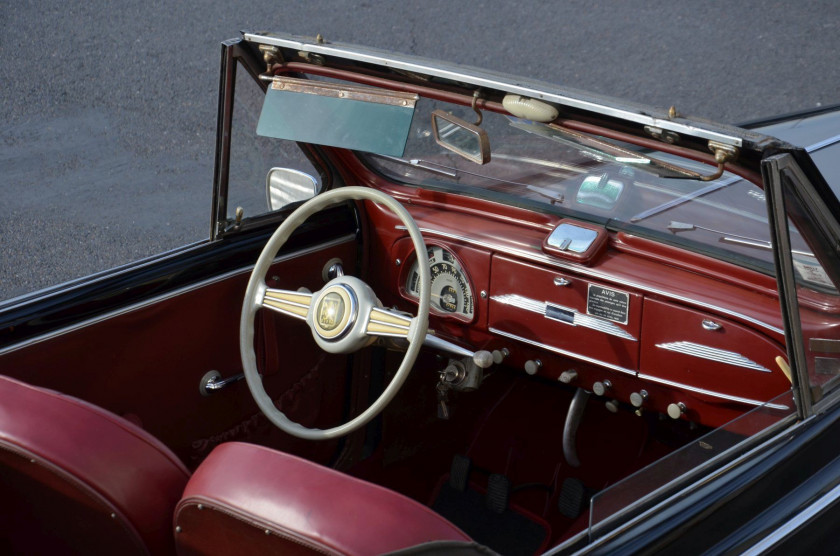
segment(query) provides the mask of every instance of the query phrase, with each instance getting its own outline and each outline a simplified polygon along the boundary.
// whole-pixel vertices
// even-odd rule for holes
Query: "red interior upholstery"
[[[77,399],[0,376],[0,533],[0,553],[95,554],[165,554],[174,552],[171,530],[171,515],[189,477],[189,471],[163,444],[133,424],[102,409]]]
[[[287,454],[248,444],[228,443],[217,447],[199,467],[190,480],[175,515],[176,543],[179,554],[310,554],[314,553],[370,555],[383,553],[435,540],[469,541],[469,537],[449,522],[425,506],[395,492]]]

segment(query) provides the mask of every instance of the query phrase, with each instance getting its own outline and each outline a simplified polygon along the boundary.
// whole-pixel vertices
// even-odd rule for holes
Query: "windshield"
[[[715,173],[712,167],[661,152],[648,152],[636,146],[568,130],[556,125],[531,122],[492,112],[484,112],[481,126],[488,134],[491,147],[491,159],[486,165],[477,164],[439,146],[432,135],[430,112],[440,108],[469,122],[475,121],[475,113],[467,107],[422,99],[418,104],[403,157],[362,155],[373,168],[390,178],[404,183],[431,188],[441,188],[601,224],[614,231],[623,231],[681,246],[767,273],[773,273],[773,258],[763,189],[728,172],[714,181],[702,181],[699,177]],[[817,288],[830,288],[830,284],[805,243],[792,227],[794,247],[803,277]]]

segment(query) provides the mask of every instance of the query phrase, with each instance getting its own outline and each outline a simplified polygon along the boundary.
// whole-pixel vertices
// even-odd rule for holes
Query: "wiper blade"
[[[396,163],[415,167],[434,173],[453,178],[457,177],[457,173],[446,170],[437,168],[430,165],[431,163],[418,159],[405,159],[393,156],[373,153],[373,155]]]
[[[726,180],[714,183],[666,202],[657,206],[639,213],[631,218],[630,222],[634,223],[640,221],[697,198],[728,186],[742,179],[738,177],[732,177]]]
[[[732,233],[722,231],[694,224],[676,221],[671,221],[668,226],[668,230],[675,234],[679,232],[690,231],[698,229],[714,233],[720,235],[720,241],[724,243],[728,243],[766,250],[773,250],[773,245],[770,241],[757,239]],[[814,254],[810,252],[793,249],[790,251],[794,254],[813,258]]]
[[[551,204],[560,203],[564,203],[564,196],[558,194],[552,190],[547,188],[536,186],[530,185],[526,185],[527,189],[531,190],[539,195],[549,199],[551,202]]]
[[[529,184],[485,175],[427,160],[419,159],[404,159],[387,155],[383,155],[374,153],[370,153],[371,155],[383,158],[394,162],[419,168],[431,172],[447,176],[453,178],[457,178],[459,174],[464,174],[484,179],[527,188],[532,188]]]

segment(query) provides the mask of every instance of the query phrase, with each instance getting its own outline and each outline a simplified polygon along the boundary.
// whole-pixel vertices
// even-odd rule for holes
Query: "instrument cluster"
[[[429,264],[431,272],[431,308],[435,313],[445,316],[453,316],[462,320],[471,321],[475,313],[473,287],[464,268],[456,256],[450,251],[442,247],[433,245],[428,247],[426,258],[416,257],[408,273],[404,287],[408,297],[419,298],[419,283],[418,265],[424,260]]]

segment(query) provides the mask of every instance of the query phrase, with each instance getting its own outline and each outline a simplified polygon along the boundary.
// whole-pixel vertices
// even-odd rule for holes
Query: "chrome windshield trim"
[[[491,327],[488,328],[489,332],[512,339],[537,347],[563,355],[568,357],[604,367],[613,370],[633,376],[637,376],[636,371],[625,368],[589,357],[546,344],[542,343]]]
[[[809,146],[805,147],[805,151],[809,153],[809,154],[817,151],[821,149],[832,145],[840,142],[840,135],[836,135],[813,144]]]
[[[25,340],[16,344],[10,345],[0,349],[0,356],[70,333],[75,331],[161,302],[243,274],[250,273],[255,265],[251,264],[228,272],[143,301],[125,307],[48,333]],[[355,241],[355,235],[349,234],[339,238],[311,247],[292,252],[275,258],[272,264],[278,263],[340,245],[344,243]]]
[[[657,348],[684,354],[702,359],[726,364],[759,371],[767,373],[771,373],[772,371],[739,353],[725,350],[688,341],[679,341],[657,344]]]
[[[317,43],[290,35],[264,35],[253,33],[244,33],[244,40],[252,42],[372,64],[410,72],[423,74],[459,82],[468,82],[479,86],[508,92],[559,104],[662,129],[738,147],[744,143],[740,137],[672,120],[663,110],[660,117],[650,116],[651,108],[634,105],[634,110],[622,108],[571,96],[579,92],[524,78],[512,78],[503,74],[447,63],[434,62],[420,57],[403,55],[372,48],[334,43]],[[605,102],[629,105],[603,96]]]
[[[765,406],[772,409],[781,410],[790,410],[789,406],[765,402],[722,393],[692,386],[650,375],[639,373],[638,376],[639,379],[658,383],[673,387],[721,399],[756,406]]]
[[[420,228],[421,234],[434,235],[510,255],[540,263],[604,281],[608,283],[615,283],[615,277],[602,273],[590,268],[569,264],[544,254],[460,235],[427,228]],[[744,314],[722,307],[683,296],[628,280],[621,280],[621,286],[636,289],[722,314],[736,318],[784,336],[784,330]],[[397,225],[394,229],[405,230],[404,226]]]
[[[580,326],[632,341],[638,341],[635,337],[623,329],[609,321],[582,313],[574,309],[550,302],[541,302],[516,294],[492,295],[491,300],[542,315],[546,318],[571,326]],[[548,307],[553,307],[571,313],[573,317],[573,322],[552,318],[547,311]]]

